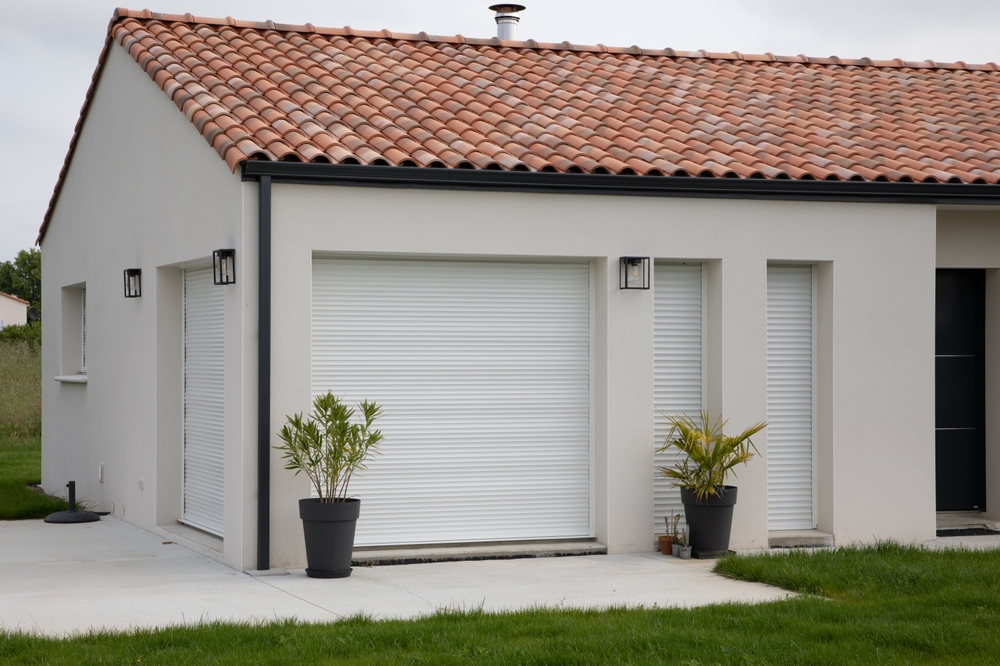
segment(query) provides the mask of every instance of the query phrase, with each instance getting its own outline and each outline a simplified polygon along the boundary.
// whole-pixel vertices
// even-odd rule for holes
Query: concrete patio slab
[[[363,612],[375,618],[416,618],[441,610],[482,609],[488,612],[538,607],[601,608],[610,606],[685,607],[733,601],[754,603],[785,599],[790,593],[768,586],[729,580],[711,573],[712,561],[681,561],[655,553],[439,563],[355,568],[351,578],[334,580],[308,579],[301,569],[284,576],[253,577],[110,516],[99,522],[81,525],[48,525],[38,521],[0,522],[0,628],[61,635],[98,629],[125,629],[169,626],[215,620],[255,622],[290,618],[308,622],[331,621]]]
[[[939,537],[924,544],[928,549],[941,550],[963,548],[974,550],[983,550],[996,548],[1000,548],[1000,535],[985,535],[981,536],[951,537]]]

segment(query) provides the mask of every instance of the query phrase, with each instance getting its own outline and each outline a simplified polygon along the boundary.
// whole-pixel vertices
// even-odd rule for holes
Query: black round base
[[[67,510],[53,513],[48,515],[43,521],[47,523],[60,524],[67,524],[84,523],[100,521],[100,517],[94,512],[82,510],[72,511]]]
[[[315,571],[307,568],[305,571],[308,577],[317,578],[344,578],[350,576],[353,568],[350,568],[345,571],[336,571],[332,572],[328,571]]]

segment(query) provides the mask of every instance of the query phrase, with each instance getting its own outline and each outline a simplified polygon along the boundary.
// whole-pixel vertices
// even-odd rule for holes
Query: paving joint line
[[[277,591],[292,597],[332,615],[335,619],[343,619],[343,616],[338,614],[335,612],[316,603],[295,594],[290,591],[282,589],[260,578],[250,577],[252,580],[266,585]]]
[[[429,607],[438,611],[439,607],[434,605],[430,600],[419,595],[407,587],[398,584],[394,581],[390,581],[383,579],[383,583],[388,584],[403,591],[409,595],[414,597],[424,602]]]

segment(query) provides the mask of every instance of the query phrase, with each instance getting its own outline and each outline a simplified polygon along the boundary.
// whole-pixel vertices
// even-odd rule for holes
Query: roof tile
[[[112,39],[119,43],[190,120],[233,170],[249,158],[468,168],[693,176],[938,181],[996,183],[1000,175],[1000,72],[995,64],[855,60],[608,47],[398,34],[196,17],[116,9],[101,62]],[[65,164],[42,229],[43,233],[66,171]],[[91,85],[76,131],[80,129],[95,84]],[[74,134],[66,165],[77,142]]]

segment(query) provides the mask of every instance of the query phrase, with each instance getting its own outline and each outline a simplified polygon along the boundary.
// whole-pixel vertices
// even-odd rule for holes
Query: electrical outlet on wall
[[[98,479],[99,483],[104,483],[104,464],[99,462],[98,467]]]
[[[138,485],[139,485],[140,490],[143,490],[144,488],[144,480],[140,478]]]

